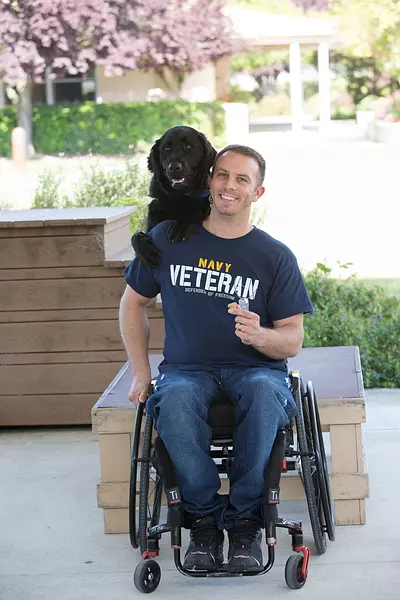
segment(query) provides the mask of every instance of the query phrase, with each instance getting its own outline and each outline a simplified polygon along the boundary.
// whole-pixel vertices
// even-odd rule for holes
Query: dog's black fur
[[[190,232],[192,225],[202,223],[210,211],[208,184],[207,179],[216,155],[216,151],[204,135],[191,127],[183,126],[176,126],[166,131],[161,138],[156,141],[152,148],[148,158],[148,167],[153,176],[150,183],[149,196],[155,199],[149,204],[146,233],[142,232],[136,233],[132,238],[132,245],[139,260],[151,267],[157,267],[160,263],[160,251],[147,233],[157,224],[166,220],[175,220],[168,230],[168,238],[170,242],[178,242],[184,240]]]

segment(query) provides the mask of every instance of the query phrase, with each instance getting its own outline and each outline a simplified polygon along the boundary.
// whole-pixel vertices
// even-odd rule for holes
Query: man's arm
[[[121,335],[130,361],[133,378],[132,385],[129,394],[129,399],[137,405],[137,401],[145,402],[147,398],[149,385],[151,381],[151,372],[148,358],[149,326],[148,319],[146,313],[146,307],[151,299],[140,295],[127,285],[120,304],[119,319]]]
[[[273,328],[260,327],[259,335],[253,344],[253,347],[263,354],[274,359],[294,358],[300,352],[304,336],[303,323],[303,313],[284,319],[273,322],[274,326]]]
[[[273,322],[274,328],[268,328],[260,326],[260,317],[255,313],[241,309],[234,303],[229,309],[229,313],[236,315],[235,322],[235,332],[244,344],[253,346],[256,350],[269,357],[275,359],[282,359],[294,357],[300,352],[304,336],[303,323],[303,315],[302,313],[283,319],[277,320]]]

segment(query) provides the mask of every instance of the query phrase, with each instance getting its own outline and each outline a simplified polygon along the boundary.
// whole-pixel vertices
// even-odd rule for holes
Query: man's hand
[[[228,313],[235,315],[235,333],[245,345],[255,345],[260,341],[262,334],[262,328],[260,324],[260,318],[258,314],[245,310],[241,309],[237,303],[232,303],[228,305]]]
[[[128,398],[137,407],[138,403],[145,403],[148,397],[149,393],[149,388],[151,381],[151,376],[149,372],[143,373],[138,373],[133,376],[133,379],[129,393]]]

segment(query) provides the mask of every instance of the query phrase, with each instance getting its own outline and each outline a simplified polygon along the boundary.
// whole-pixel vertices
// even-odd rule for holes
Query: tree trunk
[[[17,122],[18,126],[23,128],[26,132],[27,144],[27,156],[32,157],[35,153],[32,141],[32,82],[27,79],[26,85],[18,90],[17,113]]]

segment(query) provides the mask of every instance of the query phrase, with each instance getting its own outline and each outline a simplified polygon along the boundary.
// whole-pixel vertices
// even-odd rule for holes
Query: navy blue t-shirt
[[[313,311],[296,259],[288,247],[257,228],[240,238],[228,239],[218,237],[210,233],[201,224],[184,242],[170,243],[167,238],[167,229],[172,221],[164,221],[155,227],[150,233],[161,252],[161,266],[154,269],[148,268],[135,258],[125,270],[125,278],[130,287],[144,297],[152,298],[161,292],[166,332],[164,348],[164,359],[159,372],[178,367],[185,369],[216,369],[243,366],[266,367],[287,371],[287,361],[269,358],[250,346],[243,344],[235,334],[235,316],[228,313],[228,304],[241,298],[249,298],[249,310],[258,314],[262,326],[273,327],[273,321]]]

